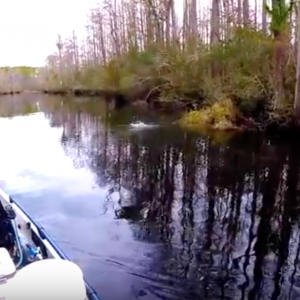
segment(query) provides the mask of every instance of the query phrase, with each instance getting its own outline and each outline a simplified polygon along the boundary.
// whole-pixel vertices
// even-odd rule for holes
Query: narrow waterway
[[[277,140],[251,136],[230,138],[220,134],[218,141],[182,131],[162,116],[143,112],[138,115],[131,112],[108,113],[101,100],[72,99],[35,95],[0,98],[0,186],[24,207],[31,216],[41,223],[54,239],[69,256],[82,267],[86,277],[104,300],[161,299],[176,300],[253,299],[300,299],[300,273],[299,269],[300,235],[299,225],[300,201],[299,183],[300,163],[300,145],[295,140],[289,143]],[[132,127],[128,125],[139,120],[160,126],[142,127]]]

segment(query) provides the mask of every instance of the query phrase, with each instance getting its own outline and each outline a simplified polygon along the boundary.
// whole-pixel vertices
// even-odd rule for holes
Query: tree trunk
[[[294,111],[297,121],[299,121],[300,119],[300,31],[298,28],[296,41],[297,43],[297,52],[296,79],[295,89],[294,104]],[[297,7],[297,22],[299,25],[300,19],[300,4],[298,4]]]
[[[274,59],[274,65],[275,71],[274,69],[275,81],[275,110],[279,111],[283,109],[285,100],[284,81],[284,69],[286,61],[287,47],[287,37],[286,32],[283,30],[275,34]]]
[[[210,42],[211,45],[215,45],[215,44],[219,43],[220,39],[220,4],[219,0],[212,0],[212,4],[211,23]],[[217,76],[217,75],[219,72],[219,65],[217,61],[216,61],[212,63],[212,76]]]

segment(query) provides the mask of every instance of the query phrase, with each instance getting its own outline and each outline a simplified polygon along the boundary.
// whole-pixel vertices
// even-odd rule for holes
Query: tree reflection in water
[[[157,290],[153,284],[153,292],[166,299],[296,299],[300,285],[300,277],[298,257],[300,251],[299,236],[299,189],[300,145],[295,142],[290,143],[252,136],[234,138],[225,145],[216,144],[209,138],[203,138],[182,132],[177,128],[164,128],[132,133],[123,127],[117,129],[105,124],[98,116],[93,116],[87,112],[62,107],[56,112],[49,112],[48,116],[53,122],[64,128],[61,142],[66,152],[73,160],[75,165],[88,167],[94,172],[98,185],[110,187],[110,193],[119,193],[119,206],[116,210],[116,218],[126,218],[131,225],[134,238],[140,241],[160,245],[160,256],[155,258],[146,277],[157,282]]]

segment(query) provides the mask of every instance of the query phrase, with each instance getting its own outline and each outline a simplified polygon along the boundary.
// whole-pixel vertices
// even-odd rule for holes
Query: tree
[[[274,102],[275,109],[281,110],[284,106],[285,95],[284,90],[284,69],[287,59],[287,53],[289,41],[288,36],[289,23],[289,19],[293,9],[294,4],[293,2],[287,3],[283,0],[274,0],[272,8],[270,8],[267,4],[265,8],[267,12],[271,18],[270,30],[272,31],[274,38],[275,45],[274,46],[274,70],[276,91],[275,104]]]
[[[297,120],[300,120],[300,30],[299,26],[295,27],[299,30],[297,30],[296,42],[295,42],[297,45],[297,56],[296,75],[295,91],[294,106],[294,110]],[[298,3],[297,6],[297,18],[296,20],[299,25],[300,23],[300,3]]]

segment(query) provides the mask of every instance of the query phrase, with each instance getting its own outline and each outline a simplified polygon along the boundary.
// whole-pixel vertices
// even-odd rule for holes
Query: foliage
[[[270,8],[267,4],[265,8],[267,12],[271,17],[271,21],[270,28],[272,32],[273,32],[275,37],[282,31],[287,29],[288,25],[288,20],[294,6],[294,2],[292,0],[290,3],[286,3],[286,2],[281,0],[276,0],[272,8]]]
[[[215,129],[225,130],[236,129],[235,122],[239,118],[239,113],[235,106],[230,99],[223,99],[210,106],[205,107],[199,110],[192,111],[184,114],[179,122],[181,126],[186,127],[197,129],[209,126]]]
[[[38,68],[27,66],[17,66],[15,67],[0,67],[0,74],[3,73],[12,73],[19,74],[21,75],[31,77],[29,76],[34,76],[38,70]]]
[[[194,47],[187,47],[184,51],[179,47],[168,47],[158,46],[149,50],[139,51],[132,49],[127,53],[113,59],[103,66],[96,66],[83,68],[74,81],[70,83],[70,87],[101,88],[119,90],[129,90],[135,87],[138,83],[147,81],[160,90],[162,98],[169,101],[176,101],[182,99],[189,99],[194,101],[205,98],[211,102],[217,101],[220,97],[224,98],[239,99],[240,106],[253,108],[258,101],[264,98],[266,102],[273,98],[275,86],[272,74],[272,57],[274,42],[271,36],[266,36],[262,32],[251,29],[236,28],[231,39],[226,42],[214,46],[209,49],[205,44],[193,43]],[[211,66],[215,61],[218,65],[219,76],[211,76]],[[294,78],[294,68],[287,68],[286,79]]]

